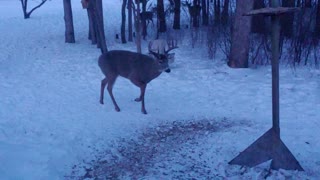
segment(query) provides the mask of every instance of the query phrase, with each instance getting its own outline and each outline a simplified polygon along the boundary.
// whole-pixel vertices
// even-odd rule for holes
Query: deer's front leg
[[[141,110],[143,114],[147,114],[146,109],[145,111],[145,106],[144,97],[147,84],[138,80],[135,79],[137,78],[130,78],[131,82],[140,88],[140,96],[134,100],[137,102],[140,102],[141,100],[142,105]],[[132,77],[134,77],[133,75]]]
[[[142,107],[141,110],[143,114],[147,114],[147,111],[145,109],[145,103],[144,99],[145,91],[147,84],[144,84],[141,86],[140,87],[141,92],[140,99],[142,103]]]
[[[143,85],[144,84],[139,84],[138,87],[140,87],[140,96],[134,100],[137,102],[141,102],[142,100],[142,96],[143,96],[141,88]]]

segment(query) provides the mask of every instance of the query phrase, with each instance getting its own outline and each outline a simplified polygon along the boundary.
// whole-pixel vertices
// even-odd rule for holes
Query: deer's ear
[[[151,54],[158,59],[159,59],[159,54],[152,51],[149,51],[150,55]]]
[[[175,57],[175,53],[168,53],[167,56],[168,59],[171,59]]]

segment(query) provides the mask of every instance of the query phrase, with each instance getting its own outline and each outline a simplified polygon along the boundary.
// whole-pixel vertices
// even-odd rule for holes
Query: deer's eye
[[[165,63],[164,62],[164,60],[163,59],[159,59],[158,63],[159,62],[161,64]]]

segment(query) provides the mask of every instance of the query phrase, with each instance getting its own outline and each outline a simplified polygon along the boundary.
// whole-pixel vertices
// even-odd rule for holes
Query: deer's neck
[[[155,63],[154,62],[152,69],[154,70],[150,71],[148,72],[150,72],[149,77],[150,79],[147,80],[150,81],[158,77],[162,72],[160,69],[159,65],[158,65]]]

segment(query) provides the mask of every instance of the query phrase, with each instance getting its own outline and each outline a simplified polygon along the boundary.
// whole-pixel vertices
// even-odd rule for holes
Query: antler
[[[151,40],[148,45],[148,49],[149,53],[155,56],[156,58],[159,54],[159,46],[158,48],[158,52],[153,51],[152,48],[153,43]]]
[[[150,53],[151,49],[151,40],[148,44],[148,50]]]
[[[151,54],[153,52],[154,53],[152,50],[152,41],[150,41],[148,45],[148,50]]]
[[[168,47],[169,49],[165,51],[165,55],[166,54],[170,53],[168,52],[179,47],[177,45],[177,40],[170,40],[172,41],[167,41]]]

